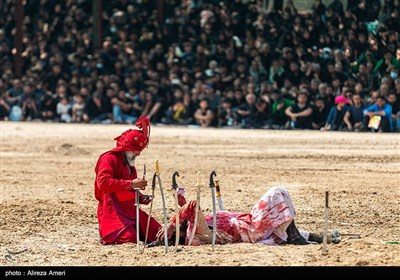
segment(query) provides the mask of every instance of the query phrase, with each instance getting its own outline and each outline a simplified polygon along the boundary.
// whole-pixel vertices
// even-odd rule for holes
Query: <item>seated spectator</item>
[[[273,102],[272,106],[272,110],[273,126],[281,128],[284,128],[289,121],[290,124],[290,118],[285,114],[285,110],[293,105],[293,101],[289,98],[285,97],[285,95],[279,94],[276,100],[276,101]]]
[[[18,105],[23,95],[23,85],[20,79],[16,79],[12,80],[12,87],[9,88],[6,93],[6,99],[9,105],[11,106]]]
[[[111,110],[112,112],[111,104],[106,96],[102,96],[99,92],[94,92],[92,96],[89,96],[85,103],[85,112],[83,116],[84,122],[97,123],[112,123],[112,115]]]
[[[250,114],[246,119],[246,128],[260,128],[269,127],[272,123],[272,112],[270,106],[269,102],[268,104],[264,99],[258,99]]]
[[[41,119],[45,121],[51,121],[55,119],[56,115],[57,100],[53,97],[49,91],[46,95],[44,95],[39,106],[41,113]]]
[[[83,96],[80,94],[78,94],[73,97],[72,114],[72,122],[77,123],[83,122],[84,108],[85,105]]]
[[[341,95],[335,97],[335,106],[331,108],[325,125],[321,130],[322,131],[334,131],[343,130],[345,127],[344,117],[346,112],[346,110],[345,106],[351,102],[345,97]]]
[[[0,98],[0,120],[8,120],[8,117],[11,111],[11,107],[10,106],[7,102],[5,97],[3,97],[3,93]]]
[[[352,98],[352,103],[353,103],[347,110],[344,117],[344,121],[347,127],[347,130],[351,131],[354,130],[358,131],[360,128],[362,123],[363,117],[363,111],[365,107],[362,101],[361,97],[358,93],[354,93],[351,98]]]
[[[26,83],[23,87],[23,93],[19,102],[19,108],[20,106],[23,113],[23,119],[21,120],[30,121],[37,118],[38,114],[38,110],[34,95],[33,89],[31,85],[27,84]]]
[[[214,118],[214,114],[210,108],[209,110],[207,98],[206,100],[204,97],[199,103],[199,108],[196,110],[195,115],[194,114],[196,124],[200,125],[202,127],[207,127],[211,126]]]
[[[380,95],[376,99],[376,103],[364,109],[363,114],[364,116],[362,124],[360,128],[361,131],[388,132],[392,131],[393,126],[392,123],[392,106],[386,103],[386,98]],[[373,117],[375,121],[371,122],[371,120]]]
[[[111,99],[111,103],[113,107],[112,112],[113,110],[113,113],[114,123],[123,124],[132,124],[136,122],[137,118],[138,117],[134,116],[132,111],[133,107],[133,101],[130,97],[130,94],[128,93],[123,90],[119,90],[117,96],[116,96]]]
[[[313,111],[312,116],[312,125],[313,129],[318,129],[318,130],[325,126],[326,120],[329,113],[329,109],[325,106],[325,102],[323,97],[321,95],[317,95],[314,101]]]
[[[167,111],[166,116],[162,118],[161,122],[165,124],[185,125],[192,124],[194,111],[193,104],[189,94],[181,95],[184,93],[180,90],[175,90],[175,101],[173,105],[169,107]]]
[[[392,107],[392,131],[399,131],[400,129],[400,100],[397,100],[397,97],[396,93],[392,92],[391,91],[388,95],[387,99],[387,103],[391,105]]]
[[[303,91],[300,91],[297,96],[297,101],[290,107],[285,110],[285,114],[291,119],[285,124],[285,128],[290,129],[288,128],[305,129],[312,129],[312,114],[313,110],[307,101],[308,97],[307,92]]]
[[[68,99],[66,96],[64,96],[60,98],[60,100],[57,105],[57,113],[60,117],[60,121],[63,122],[69,123],[72,121],[71,110],[71,104],[69,104]]]
[[[235,112],[235,121],[238,123],[243,126],[246,126],[246,119],[250,114],[255,106],[256,100],[256,96],[253,94],[248,94],[245,96],[245,100],[246,102],[240,105]]]
[[[235,125],[234,116],[232,108],[232,102],[229,98],[225,98],[223,99],[222,100],[221,105],[218,110],[218,122],[217,126],[220,127],[230,127]]]

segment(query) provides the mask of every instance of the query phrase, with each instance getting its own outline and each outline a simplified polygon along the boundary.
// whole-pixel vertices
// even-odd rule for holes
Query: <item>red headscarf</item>
[[[113,139],[117,141],[116,146],[112,151],[141,151],[145,148],[148,147],[150,134],[150,122],[147,116],[142,116],[137,120],[136,125],[138,129],[130,129],[124,132],[119,136]]]

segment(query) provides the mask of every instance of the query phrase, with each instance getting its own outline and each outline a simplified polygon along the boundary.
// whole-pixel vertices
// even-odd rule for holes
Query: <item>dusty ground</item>
[[[342,244],[328,246],[329,254],[322,257],[320,245],[300,246],[269,246],[258,244],[217,245],[213,252],[211,246],[185,247],[178,254],[172,250],[165,256],[162,247],[147,249],[141,256],[136,255],[136,244],[103,246],[98,243],[96,211],[97,204],[93,196],[94,166],[99,155],[115,146],[113,139],[129,126],[107,125],[87,125],[39,123],[21,123],[1,122],[0,260],[0,266],[210,266],[218,265],[243,266],[400,266],[400,245],[384,245],[383,241],[400,241],[400,134],[347,133],[327,133],[312,131],[237,130],[153,127],[150,146],[137,161],[138,173],[142,173],[142,164],[146,163],[149,176],[154,172],[155,160],[159,159],[164,188],[170,189],[172,172],[176,170],[180,172],[179,183],[187,189],[187,199],[195,198],[194,182],[198,170],[202,172],[202,181],[207,184],[210,171],[215,170],[220,180],[225,209],[249,211],[258,198],[272,185],[279,184],[289,189],[297,211],[297,226],[312,231],[323,231],[324,191],[330,190],[330,229],[339,228],[343,236]],[[205,212],[211,210],[211,196],[208,188],[204,186],[201,198]],[[160,196],[158,192],[153,207],[156,218],[162,220]],[[170,215],[173,210],[173,197],[168,191],[167,200]],[[10,256],[6,251],[21,252]]]

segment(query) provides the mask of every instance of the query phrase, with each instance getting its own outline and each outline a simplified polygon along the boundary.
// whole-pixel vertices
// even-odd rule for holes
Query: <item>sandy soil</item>
[[[217,245],[213,252],[211,246],[184,247],[176,254],[172,247],[165,256],[163,247],[150,248],[138,257],[135,244],[104,246],[99,244],[96,214],[97,203],[93,195],[94,167],[99,155],[115,146],[114,138],[129,127],[122,125],[93,125],[1,122],[0,262],[0,266],[215,266],[400,266],[400,245],[386,244],[382,241],[400,241],[400,134],[342,133],[322,132],[180,128],[153,126],[150,145],[137,161],[138,173],[142,173],[142,164],[146,163],[150,179],[155,167],[155,160],[159,159],[163,184],[167,192],[168,216],[173,213],[173,198],[170,190],[172,173],[176,170],[180,171],[179,184],[187,189],[187,199],[195,199],[194,183],[197,171],[201,171],[203,184],[208,184],[209,173],[214,169],[220,179],[224,205],[229,210],[250,211],[252,206],[271,185],[279,184],[289,189],[297,211],[297,227],[312,231],[323,231],[324,192],[330,190],[330,229],[338,228],[343,235],[341,244],[328,246],[328,254],[323,256],[320,245],[298,246],[268,246],[260,244],[241,244]],[[211,211],[211,198],[209,188],[204,186],[201,196],[203,211]],[[157,190],[153,208],[155,217],[162,222],[161,198]],[[19,253],[8,255],[8,251]]]

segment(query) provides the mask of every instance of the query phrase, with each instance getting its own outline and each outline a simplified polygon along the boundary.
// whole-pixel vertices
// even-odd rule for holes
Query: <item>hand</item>
[[[167,225],[167,235],[168,241],[171,238],[174,232],[175,227],[173,223],[171,222],[170,221]],[[164,240],[164,227],[161,227],[156,234],[156,238],[159,240]]]
[[[135,189],[145,190],[147,185],[147,180],[139,178],[135,178],[137,179],[132,180],[132,188]]]
[[[154,196],[148,195],[142,195],[140,198],[139,203],[145,205],[147,205],[152,201],[153,197]]]

